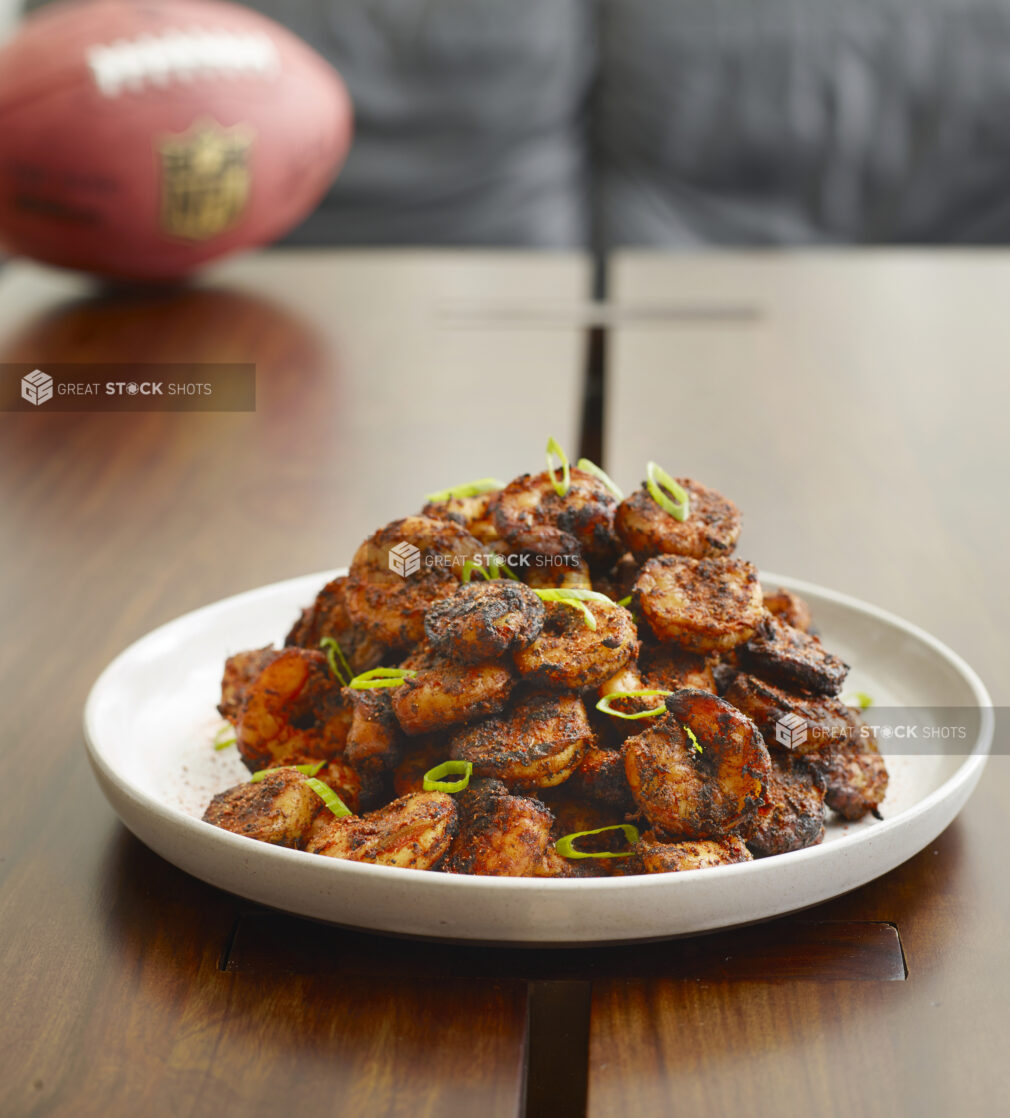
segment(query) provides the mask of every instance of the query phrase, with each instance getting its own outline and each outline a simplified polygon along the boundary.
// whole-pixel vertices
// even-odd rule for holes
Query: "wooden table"
[[[193,291],[142,297],[92,293],[81,282],[18,263],[0,274],[0,361],[256,361],[258,398],[254,414],[0,414],[0,606],[7,801],[0,819],[3,1005],[0,1110],[3,1115],[272,1114],[281,1109],[343,1114],[506,1115],[755,1113],[1000,1112],[1010,1081],[1002,1060],[1001,1013],[1008,991],[1001,946],[1010,906],[999,838],[1010,781],[1005,757],[996,757],[966,815],[912,862],[852,895],[756,930],[644,947],[558,953],[449,948],[343,932],[264,910],[195,881],[146,850],[115,821],[88,773],[78,727],[83,697],[102,664],[134,637],[185,610],[248,586],[341,563],[366,532],[417,504],[418,494],[481,472],[506,477],[539,464],[547,431],[576,449],[585,390],[602,354],[574,309],[589,287],[589,263],[574,255],[273,252],[223,267]],[[630,486],[648,455],[731,492],[747,512],[745,552],[762,564],[876,599],[932,629],[966,655],[1004,701],[1006,604],[996,577],[1008,529],[993,507],[1008,463],[999,435],[1004,318],[999,304],[1010,261],[1000,256],[618,259],[610,283],[618,303],[666,305],[667,316],[632,315],[607,331],[603,423],[608,467]],[[750,316],[677,319],[677,308],[701,302],[750,307]],[[599,441],[590,407],[580,443]]]

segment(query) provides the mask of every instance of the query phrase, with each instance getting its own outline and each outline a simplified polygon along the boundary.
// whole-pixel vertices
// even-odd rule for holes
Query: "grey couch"
[[[1010,0],[253,0],[250,5],[289,25],[336,65],[350,88],[357,110],[357,138],[348,163],[322,206],[291,238],[300,243],[675,246],[827,243],[1004,242],[1010,239]]]

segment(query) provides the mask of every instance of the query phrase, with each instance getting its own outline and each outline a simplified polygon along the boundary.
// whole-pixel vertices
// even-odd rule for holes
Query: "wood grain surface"
[[[20,263],[0,274],[0,361],[256,361],[258,409],[252,414],[0,414],[0,612],[5,776],[10,794],[0,815],[1,1115],[276,1114],[292,1108],[327,1114],[515,1115],[523,1104],[527,985],[402,971],[396,979],[316,976],[305,982],[218,969],[243,903],[184,875],[143,848],[121,828],[98,791],[84,757],[79,721],[86,692],[106,661],[149,628],[218,597],[270,581],[347,562],[359,541],[385,521],[419,508],[422,493],[480,474],[510,476],[542,460],[546,429],[574,448],[581,402],[584,337],[574,326],[536,330],[443,321],[441,301],[515,295],[581,298],[589,279],[583,258],[488,254],[326,254],[278,252],[227,265],[201,288],[143,296],[93,292],[81,281]]]
[[[349,1115],[576,1115],[1003,1114],[1010,1084],[1001,1038],[1010,983],[1004,964],[1010,901],[1003,854],[1010,760],[994,757],[969,808],[931,847],[881,880],[812,910],[758,927],[678,942],[565,952],[477,949],[372,936],[272,913],[193,880],[145,849],[116,822],[86,767],[79,725],[84,696],[105,661],[152,626],[230,592],[343,562],[365,533],[417,504],[420,493],[483,473],[505,477],[540,465],[545,434],[588,448],[600,420],[607,467],[628,486],[651,456],[735,496],[746,513],[742,551],[764,566],[851,591],[922,623],[968,657],[1002,703],[1007,696],[1007,601],[999,580],[1009,540],[1000,500],[1009,462],[1002,427],[1010,390],[1002,370],[1010,320],[1001,310],[1010,257],[995,254],[619,259],[611,284],[614,297],[668,310],[596,331],[588,351],[584,315],[564,316],[589,290],[585,260],[509,253],[276,252],[225,265],[196,289],[130,296],[18,263],[0,273],[0,361],[256,361],[259,377],[255,414],[0,414],[0,665],[6,798],[0,818],[0,1115],[273,1115],[286,1109]],[[679,304],[732,305],[733,316],[678,319]],[[584,398],[586,368],[606,369],[604,397]],[[540,301],[551,314],[500,313]]]
[[[1010,283],[1010,257],[1002,253],[871,253],[749,254],[669,258],[628,253],[613,261],[610,291],[616,303],[649,298],[678,305],[718,299],[752,308],[751,322],[626,325],[608,338],[605,448],[610,472],[629,487],[642,475],[645,450],[675,474],[689,473],[733,496],[745,514],[739,552],[767,569],[842,589],[900,613],[946,640],[979,671],[999,706],[1008,700],[1010,604],[1003,586],[1010,531],[1000,495],[1010,475],[1010,446],[1004,432],[1010,396],[1005,367],[1010,331],[1002,294]],[[1001,1009],[1010,997],[1010,976],[1002,963],[1010,902],[1002,839],[1010,787],[1005,712],[999,711],[996,752],[964,813],[928,850],[874,883],[813,910],[819,920],[887,921],[899,932],[909,975],[905,982],[754,982],[699,975],[695,982],[615,978],[593,984],[589,1115],[748,1114],[1003,1114],[1010,1092]]]

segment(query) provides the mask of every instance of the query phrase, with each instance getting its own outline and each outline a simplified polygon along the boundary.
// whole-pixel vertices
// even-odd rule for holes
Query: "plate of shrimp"
[[[94,772],[116,812],[142,841],[189,873],[250,899],[333,923],[406,935],[529,945],[602,943],[688,934],[755,921],[817,903],[882,875],[924,847],[956,816],[981,776],[992,735],[991,701],[973,669],[933,637],[883,610],[795,579],[761,573],[735,552],[743,518],[730,499],[691,478],[675,478],[650,461],[644,482],[628,496],[592,462],[571,463],[550,439],[545,470],[504,482],[485,478],[427,496],[418,510],[372,532],[343,569],[276,583],[204,607],[154,631],[117,656],[94,685],[85,709],[85,735]],[[882,755],[865,710],[868,694],[885,706],[961,706],[972,713],[973,746],[958,755]]]

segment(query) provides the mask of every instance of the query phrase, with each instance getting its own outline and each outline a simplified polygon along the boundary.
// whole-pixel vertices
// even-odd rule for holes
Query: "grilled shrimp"
[[[299,619],[288,634],[285,641],[285,645],[317,649],[324,637],[336,640],[353,674],[358,674],[380,665],[385,652],[385,648],[363,628],[352,623],[346,607],[347,577],[342,576],[328,583],[319,593],[311,606],[303,610]]]
[[[689,651],[701,654],[728,650],[752,637],[763,616],[762,593],[753,564],[737,559],[694,559],[675,556],[663,556],[646,561],[635,584],[635,601],[658,639],[676,641]]]
[[[542,556],[530,556],[530,565],[517,568],[521,573],[526,585],[533,589],[592,589],[592,580],[588,563],[580,557],[568,555],[564,563],[545,562]]]
[[[754,635],[736,650],[739,664],[746,670],[782,687],[804,689],[814,693],[834,695],[838,693],[848,673],[849,666],[838,657],[824,649],[819,638],[795,628],[767,613]]]
[[[725,836],[750,816],[762,801],[763,786],[770,768],[770,757],[759,732],[751,720],[717,696],[698,690],[682,690],[666,698],[667,714],[653,719],[650,727],[625,742],[624,751],[627,780],[637,805],[655,827],[671,837],[705,838]]]
[[[542,861],[548,848],[553,820],[552,814],[539,800],[511,794],[500,780],[484,779],[471,782],[470,786],[456,798],[460,819],[459,831],[441,867],[446,872],[490,876],[529,876]]]
[[[848,821],[857,821],[869,813],[880,819],[879,806],[885,796],[888,784],[888,774],[884,760],[880,754],[874,737],[856,716],[852,715],[852,733],[843,741],[831,742],[817,751],[804,756],[803,761],[826,785],[825,801],[828,807]]]
[[[668,843],[657,840],[654,834],[646,832],[635,846],[636,868],[638,872],[653,873],[678,872],[749,861],[753,857],[741,838],[732,834],[717,840],[708,840]]]
[[[606,595],[615,601],[619,601],[631,595],[639,572],[639,565],[632,554],[626,552],[614,565],[610,570],[594,579],[592,588]]]
[[[764,597],[765,608],[775,616],[787,624],[804,632],[809,631],[812,620],[810,607],[802,598],[794,593],[783,588],[779,588],[770,594],[766,593]]]
[[[279,653],[271,644],[260,649],[239,652],[227,658],[221,685],[221,701],[218,705],[218,711],[228,722],[237,727],[245,707],[246,693],[249,686],[270,662],[276,659]]]
[[[349,815],[338,818],[328,811],[320,812],[311,830],[306,847],[308,852],[335,858],[423,870],[433,868],[446,853],[458,829],[458,810],[451,796],[436,792],[421,792],[402,797],[377,810],[362,816]]]
[[[482,543],[492,544],[499,539],[494,526],[492,511],[492,502],[496,495],[496,491],[490,491],[476,495],[465,497],[452,497],[442,501],[429,501],[422,510],[421,515],[428,518],[454,521]]]
[[[477,776],[497,777],[510,786],[521,788],[550,787],[566,781],[578,765],[593,735],[583,704],[577,696],[545,693],[531,693],[523,696],[501,718],[493,718],[458,731],[452,739],[450,752],[453,759],[471,761]]]
[[[204,821],[234,833],[275,845],[297,848],[303,844],[315,816],[322,804],[320,797],[308,786],[304,775],[291,768],[279,768],[259,781],[240,784],[214,796],[202,817]]]
[[[387,799],[388,778],[400,761],[403,747],[403,733],[393,711],[391,695],[389,689],[358,690],[346,689],[353,707],[353,717],[347,737],[344,756],[347,762],[360,777],[360,802],[366,809],[377,805],[385,794]]]
[[[685,688],[717,692],[709,659],[685,651],[678,645],[670,643],[655,644],[643,642],[638,662],[643,681],[641,686],[651,689],[679,690]]]
[[[615,603],[590,600],[584,603],[595,618],[596,628],[591,630],[582,611],[558,602],[549,601],[543,631],[529,646],[514,653],[513,659],[518,670],[525,679],[536,686],[583,690],[598,687],[636,656],[638,649],[636,630],[629,611]]]
[[[840,700],[832,696],[816,695],[801,691],[782,688],[743,672],[735,672],[723,690],[723,697],[755,722],[761,732],[773,746],[791,753],[808,753],[832,741],[845,742],[851,727],[851,712]]]
[[[539,635],[544,623],[545,611],[543,602],[530,588],[521,583],[505,579],[495,579],[461,586],[449,596],[433,603],[425,616],[424,625],[428,641],[437,653],[459,663],[481,663],[499,658],[512,649],[525,647]]]
[[[689,514],[682,522],[672,516],[653,499],[645,483],[620,503],[615,514],[615,527],[621,539],[639,562],[658,555],[671,554],[700,559],[731,554],[739,536],[741,525],[741,516],[735,504],[717,492],[687,478],[675,479],[688,493],[690,500]]]
[[[421,737],[407,738],[407,752],[394,771],[394,792],[398,797],[423,790],[423,778],[426,773],[449,757],[449,745],[442,734],[433,734]]]
[[[433,601],[448,594],[458,586],[463,563],[481,551],[481,544],[455,522],[412,515],[393,522],[378,531],[359,547],[352,561],[345,592],[346,606],[350,618],[381,644],[391,648],[410,649],[424,638],[424,616]],[[403,545],[417,549],[417,553],[408,551]],[[396,549],[401,548],[408,554],[400,554]],[[420,565],[410,570],[415,561]]]
[[[491,506],[496,531],[513,551],[526,551],[546,555],[580,555],[592,563],[612,562],[621,550],[614,528],[615,500],[605,485],[594,476],[576,468],[571,468],[569,491],[562,498],[555,490],[550,474],[522,475],[496,494]]]
[[[760,856],[768,856],[819,844],[824,836],[824,815],[825,785],[823,779],[802,762],[773,751],[771,755],[771,768],[765,783],[765,801],[739,831],[752,852]]]
[[[331,673],[324,653],[289,647],[277,655],[245,689],[245,708],[236,729],[237,746],[243,760],[252,772],[296,757],[304,759],[334,758],[343,752],[351,722],[350,705]]]
[[[617,819],[623,819],[625,814],[635,811],[635,802],[627,779],[623,750],[601,748],[596,745],[589,745],[578,768],[573,774],[568,784],[576,796],[581,795],[611,810]],[[626,721],[625,725],[635,726],[640,724]]]
[[[515,678],[508,663],[458,664],[439,657],[426,645],[422,645],[413,656],[404,661],[402,667],[417,672],[392,691],[392,707],[400,725],[407,734],[414,736],[428,733],[475,720],[500,711],[508,700],[515,682]]]

